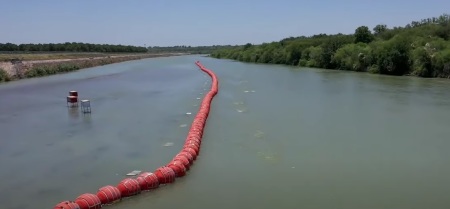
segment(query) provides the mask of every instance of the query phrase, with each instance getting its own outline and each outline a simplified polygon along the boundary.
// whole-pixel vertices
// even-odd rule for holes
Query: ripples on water
[[[450,100],[448,80],[384,76],[328,70],[314,70],[271,65],[248,64],[193,56],[150,59],[104,66],[73,73],[0,85],[0,132],[2,136],[0,140],[0,178],[9,180],[0,182],[0,201],[5,209],[16,208],[48,208],[63,200],[72,199],[85,192],[94,192],[101,186],[118,183],[129,172],[134,170],[151,171],[169,162],[182,146],[199,103],[211,84],[209,79],[198,70],[194,63],[197,59],[218,74],[220,89],[212,104],[200,156],[185,178],[177,179],[176,183],[122,202],[111,208],[285,208],[440,208],[447,208],[450,204],[450,158],[449,154]],[[65,106],[65,97],[70,90],[78,90],[81,96],[91,100],[94,112],[88,116]]]

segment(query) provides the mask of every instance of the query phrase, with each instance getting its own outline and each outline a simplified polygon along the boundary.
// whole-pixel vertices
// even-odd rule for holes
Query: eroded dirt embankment
[[[77,69],[80,69],[92,67],[109,64],[133,60],[157,57],[163,57],[185,55],[180,53],[165,53],[161,54],[148,54],[126,55],[103,56],[101,57],[91,57],[71,59],[62,59],[40,60],[31,60],[25,61],[15,60],[7,62],[0,62],[0,68],[6,71],[12,81],[13,80],[20,79],[30,77],[26,75],[28,71],[35,69],[39,67],[44,68],[54,68],[59,65],[65,65],[76,66]]]

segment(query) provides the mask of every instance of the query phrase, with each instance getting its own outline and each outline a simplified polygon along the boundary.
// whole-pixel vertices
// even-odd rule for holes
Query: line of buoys
[[[203,71],[207,73],[212,79],[212,84],[211,89],[205,96],[202,102],[199,110],[193,122],[186,138],[185,143],[182,149],[167,165],[159,167],[153,172],[146,172],[142,173],[136,178],[126,178],[119,182],[117,186],[108,185],[100,188],[96,194],[85,193],[76,198],[75,201],[63,201],[57,204],[54,208],[57,209],[98,209],[106,205],[112,204],[121,200],[122,198],[134,196],[144,191],[148,191],[156,189],[163,184],[169,184],[175,182],[175,179],[181,177],[185,176],[187,171],[188,171],[199,154],[201,145],[204,127],[209,114],[211,102],[213,98],[218,92],[218,80],[215,74],[210,70],[206,68],[198,61],[195,64]]]

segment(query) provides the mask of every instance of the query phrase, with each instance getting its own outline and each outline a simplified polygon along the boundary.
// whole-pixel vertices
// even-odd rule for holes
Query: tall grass
[[[0,69],[0,83],[3,82],[11,81],[10,80],[10,78],[7,72],[1,68]]]

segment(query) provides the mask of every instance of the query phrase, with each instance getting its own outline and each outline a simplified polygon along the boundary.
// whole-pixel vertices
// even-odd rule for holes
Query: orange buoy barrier
[[[125,178],[127,179],[123,179],[118,185],[117,188],[118,188],[120,192],[122,197],[127,197],[135,195],[141,192],[141,189],[139,183],[136,179],[129,178]]]
[[[99,189],[97,193],[97,196],[100,200],[102,204],[111,204],[121,199],[121,195],[120,190],[116,187],[109,185],[107,186],[105,186]]]
[[[70,201],[64,201],[60,203],[55,206],[54,209],[80,209],[79,205],[77,203]]]
[[[212,81],[210,91],[204,97],[196,116],[193,121],[183,146],[179,153],[165,166],[157,168],[153,173],[147,172],[142,173],[135,178],[128,178],[121,180],[117,187],[109,185],[102,187],[98,190],[96,195],[88,193],[83,194],[76,198],[75,202],[71,201],[64,201],[57,204],[54,209],[98,209],[105,205],[114,203],[120,200],[124,197],[128,197],[136,195],[144,191],[150,190],[158,188],[162,184],[166,184],[173,183],[176,178],[183,177],[193,164],[200,152],[204,130],[211,106],[212,99],[218,92],[218,80],[216,75],[210,70],[205,67],[198,61],[195,63],[200,69],[211,77]],[[74,91],[70,91],[66,101],[69,103],[78,103],[78,92]]]
[[[158,178],[154,173],[148,172],[144,172],[146,173],[141,173],[136,179],[139,183],[141,190],[149,190],[158,188],[160,183],[159,182]]]
[[[95,195],[94,194],[86,193],[81,195],[75,200],[75,204],[76,203],[79,205],[80,209],[100,209],[102,206],[100,199]]]

